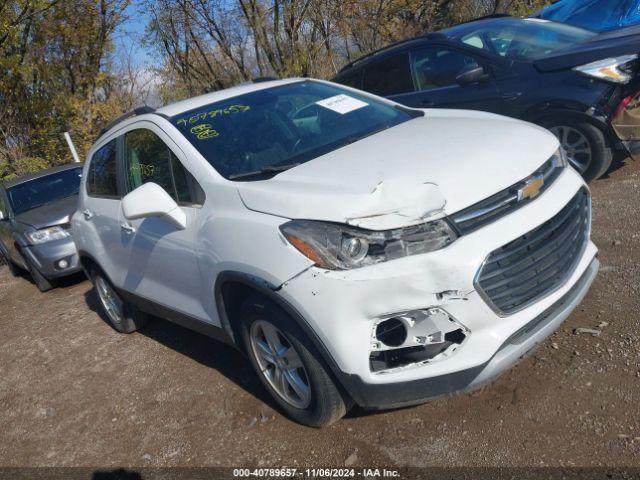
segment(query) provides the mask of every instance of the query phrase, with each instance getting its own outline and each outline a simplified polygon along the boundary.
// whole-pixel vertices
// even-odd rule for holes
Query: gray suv
[[[79,186],[82,174],[83,164],[76,163],[56,167],[0,183],[0,257],[3,257],[14,275],[18,275],[21,269],[29,272],[39,290],[44,292],[54,287],[56,279],[75,273],[81,270],[75,245],[70,231],[70,218],[77,208]]]

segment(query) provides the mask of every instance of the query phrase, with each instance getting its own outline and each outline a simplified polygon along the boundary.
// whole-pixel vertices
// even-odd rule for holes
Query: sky
[[[147,24],[150,18],[148,14],[140,8],[138,2],[134,1],[126,8],[125,13],[128,19],[117,31],[115,37],[116,49],[120,51],[131,51],[135,67],[140,68],[148,68],[154,66],[156,62],[151,51],[143,45],[145,30]]]

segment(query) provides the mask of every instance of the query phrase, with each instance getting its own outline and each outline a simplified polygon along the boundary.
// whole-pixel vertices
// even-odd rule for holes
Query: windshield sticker
[[[214,138],[219,136],[219,132],[214,129],[210,123],[203,124],[197,125],[191,128],[190,132],[196,136],[198,140],[206,140]]]
[[[201,112],[190,116],[178,119],[176,122],[177,125],[182,125],[195,124],[199,122],[203,121],[209,118],[213,118],[220,116],[242,113],[250,110],[250,107],[246,105],[232,105],[224,109],[219,109],[208,111]]]
[[[367,106],[370,104],[344,94],[340,94],[317,102],[315,103],[320,106],[341,114],[343,115]]]

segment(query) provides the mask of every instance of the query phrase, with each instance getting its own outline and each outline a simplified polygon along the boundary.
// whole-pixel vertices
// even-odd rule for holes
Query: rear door
[[[121,196],[121,189],[118,183],[117,139],[113,139],[98,149],[91,157],[87,171],[84,191],[82,191],[79,210],[74,216],[74,233],[76,241],[80,250],[85,249],[99,264],[109,278],[117,287],[121,286],[124,275],[124,267],[120,254],[120,229],[118,224]]]
[[[142,122],[123,134],[123,173],[125,188],[127,193],[150,181],[158,184],[176,201],[187,217],[187,227],[182,231],[163,218],[153,217],[137,220],[126,220],[120,208],[120,246],[127,268],[123,283],[123,289],[136,296],[138,301],[149,301],[159,315],[170,318],[173,312],[205,321],[209,318],[202,306],[202,281],[196,255],[195,236],[201,221],[201,207],[204,202],[204,193],[193,176],[185,167],[186,159],[182,151],[159,127],[149,122]]]
[[[446,45],[424,45],[424,46],[412,48],[409,57],[410,73],[415,87],[412,92],[400,93],[389,97],[394,100],[405,105],[417,108],[430,108],[434,107],[471,109],[498,113],[502,113],[502,100],[494,78],[493,66],[483,57]],[[456,78],[463,73],[480,67],[484,68],[488,75],[488,79],[469,85],[460,85]]]

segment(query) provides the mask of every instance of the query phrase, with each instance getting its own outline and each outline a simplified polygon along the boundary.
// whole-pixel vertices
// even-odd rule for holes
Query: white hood
[[[252,210],[293,219],[307,219],[339,222],[374,230],[392,229],[412,225],[451,214],[474,204],[516,183],[531,174],[553,155],[559,146],[558,140],[544,129],[524,122],[486,113],[456,110],[425,110],[426,115],[359,141],[284,172],[269,180],[243,183],[237,188],[245,205]]]

